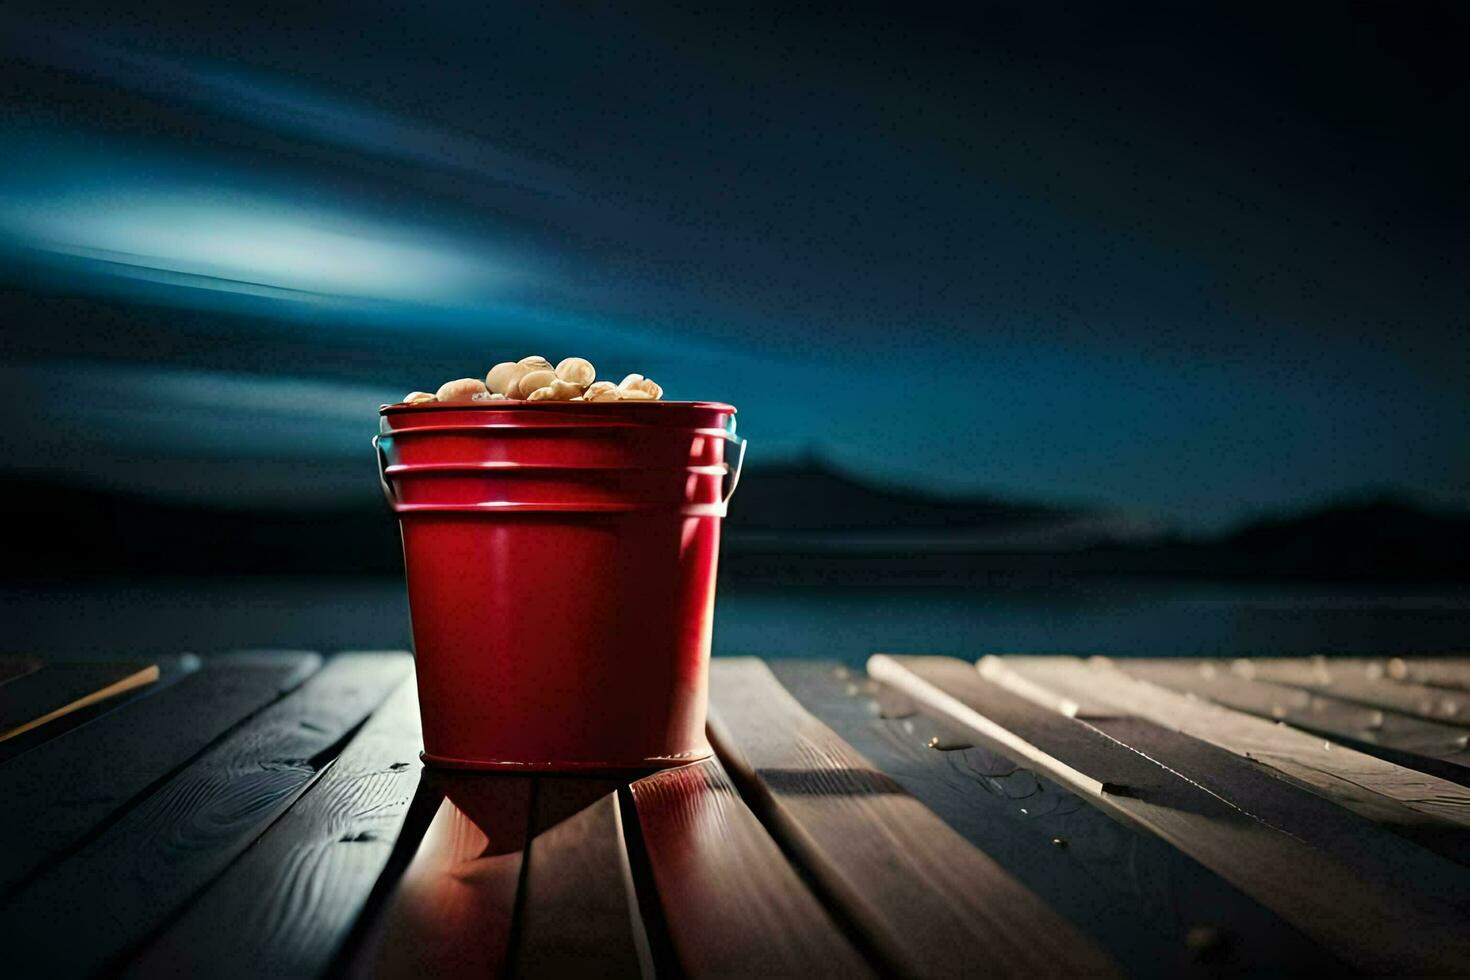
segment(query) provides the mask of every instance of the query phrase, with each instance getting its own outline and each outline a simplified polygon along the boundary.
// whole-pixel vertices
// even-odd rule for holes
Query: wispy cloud
[[[580,191],[575,177],[562,169],[504,149],[475,136],[405,118],[382,109],[330,95],[300,85],[234,68],[193,65],[93,40],[64,36],[38,26],[12,22],[4,33],[10,41],[0,43],[10,56],[93,77],[150,97],[192,105],[269,130],[395,160],[434,167],[555,197],[571,197]]]

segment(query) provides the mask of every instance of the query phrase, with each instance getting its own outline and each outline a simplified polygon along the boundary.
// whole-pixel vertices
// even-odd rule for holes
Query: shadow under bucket
[[[707,683],[720,525],[743,458],[744,440],[734,436],[734,407],[712,402],[565,402],[384,405],[376,444],[384,492],[400,520],[414,640],[426,764],[451,767],[521,771],[616,770],[663,767],[706,758]],[[734,462],[726,462],[726,446],[737,446]]]

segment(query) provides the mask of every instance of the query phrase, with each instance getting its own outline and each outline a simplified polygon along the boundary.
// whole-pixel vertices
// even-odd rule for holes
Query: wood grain
[[[584,778],[545,776],[536,778],[532,836],[527,852],[516,943],[510,975],[524,977],[632,977],[653,975],[636,901],[619,809],[616,782]]]
[[[225,868],[304,792],[335,754],[339,744],[412,670],[408,657],[346,655],[334,658],[295,692],[256,715],[183,768],[77,852],[20,890],[0,910],[11,936],[23,937],[6,952],[25,974],[80,975],[105,970],[144,939]]]
[[[1405,765],[1458,781],[1470,779],[1470,730],[1366,707],[1336,698],[1266,681],[1248,679],[1217,669],[1209,663],[1129,659],[1116,660],[1115,665],[1126,673],[1182,692],[1190,693],[1247,713],[1280,721]]]
[[[133,976],[209,976],[213,978],[321,975],[334,959],[390,857],[419,781],[421,740],[415,684],[410,677],[379,708],[310,790],[128,966]]]
[[[1180,775],[1261,821],[1329,853],[1374,889],[1402,893],[1402,902],[1423,902],[1428,914],[1439,915],[1452,906],[1462,918],[1470,911],[1470,870],[1436,856],[1394,834],[1385,833],[1368,820],[1289,781],[1275,777],[1270,770],[1243,757],[1177,731],[1125,713],[1090,714],[1085,721],[1109,737]],[[1470,931],[1470,919],[1458,926]]]
[[[0,811],[0,839],[27,842],[25,847],[0,848],[0,895],[11,890],[26,877],[71,852],[86,837],[240,721],[299,684],[321,664],[316,655],[284,654],[279,656],[239,658],[219,656],[148,697],[124,704],[83,727],[69,731],[0,766],[0,779],[15,790]]]
[[[1371,678],[1384,678],[1453,691],[1470,691],[1470,657],[1460,656],[1430,657],[1334,657],[1330,659],[1335,669],[1358,671]]]
[[[422,978],[500,976],[506,969],[532,805],[532,780],[526,777],[439,771],[425,774],[425,784],[444,796],[412,859],[371,924],[346,973],[355,976]]]
[[[1129,676],[1105,660],[1080,661],[1073,657],[986,657],[978,664],[982,675],[1023,696],[1086,720],[1128,714],[1177,730],[1271,768],[1288,779],[1368,819],[1394,829],[1459,861],[1466,859],[1465,829],[1470,827],[1470,790],[1456,783],[1338,745],[1331,745],[1306,732],[1178,693]]]
[[[1358,970],[1394,973],[1456,973],[1470,969],[1470,935],[1455,912],[1418,899],[1372,889],[1344,862],[1277,828],[1083,722],[1040,707],[982,678],[970,664],[947,657],[877,657],[869,662],[869,672],[981,732],[1002,731],[1027,758],[1116,814],[1156,833],[1258,899]]]
[[[994,743],[851,669],[803,661],[781,660],[768,662],[778,679],[807,708],[974,845],[982,849],[1117,959],[1129,977],[1213,977],[1222,972],[1301,973],[1321,967],[1321,949],[1251,898],[1153,834],[1117,820],[1034,769],[1012,759]]]
[[[872,973],[737,794],[718,760],[667,770],[632,783],[631,793],[670,939],[685,973],[694,978],[731,977],[873,976]]]
[[[128,662],[124,663],[52,663],[13,679],[0,687],[0,742],[13,738],[70,713],[156,681],[161,676],[155,663]]]
[[[1382,669],[1357,663],[1340,663],[1321,657],[1308,659],[1294,658],[1257,658],[1235,661],[1228,668],[1237,675],[1286,685],[1326,694],[1372,708],[1388,710],[1463,727],[1470,724],[1470,695],[1408,681],[1391,679]]]
[[[1385,671],[1392,679],[1402,679],[1425,685],[1463,691],[1470,691],[1470,657],[1457,656],[1440,658],[1392,658],[1382,663]]]
[[[766,822],[823,889],[864,932],[892,969],[918,976],[951,976],[982,970],[1107,974],[1115,968],[1100,950],[1038,898],[803,709],[761,661],[751,658],[720,658],[711,665],[712,712],[709,728],[724,761],[754,793]]]

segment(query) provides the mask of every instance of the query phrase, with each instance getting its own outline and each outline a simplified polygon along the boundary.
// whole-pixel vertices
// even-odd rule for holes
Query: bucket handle
[[[747,447],[747,439],[736,435],[733,431],[728,431],[725,435],[726,440],[736,445],[736,458],[733,465],[727,461],[724,465],[726,472],[730,479],[729,486],[723,497],[722,505],[727,504],[737,488],[743,468],[743,464]]]
[[[396,507],[398,503],[397,499],[386,477],[386,469],[388,462],[386,454],[380,443],[380,435],[373,435],[372,444],[376,452],[380,485],[387,501],[390,505]]]

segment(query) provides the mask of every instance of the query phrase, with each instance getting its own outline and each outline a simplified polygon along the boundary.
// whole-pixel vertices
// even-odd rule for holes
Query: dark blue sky
[[[133,456],[357,458],[376,402],[525,353],[592,355],[609,375],[643,369],[676,396],[734,401],[758,456],[818,447],[854,471],[917,485],[1109,504],[1201,529],[1374,486],[1470,504],[1470,196],[1465,177],[1470,19],[1450,4],[1352,8],[983,5],[962,16],[778,8],[714,15],[370,5],[149,6],[49,3],[4,14],[0,240],[7,276],[6,382],[37,397],[28,441],[7,446],[7,457]],[[44,394],[76,377],[129,399],[117,412],[47,403]],[[201,406],[213,406],[210,425],[177,422]]]

